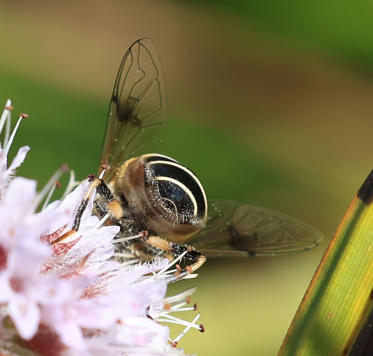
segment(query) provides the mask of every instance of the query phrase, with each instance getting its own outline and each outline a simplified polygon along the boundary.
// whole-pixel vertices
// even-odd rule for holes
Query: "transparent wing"
[[[115,174],[116,169],[123,164],[126,159],[137,156],[151,140],[159,128],[165,121],[166,116],[165,103],[165,92],[160,65],[153,42],[149,39],[140,39],[133,43],[126,52],[121,62],[116,79],[110,103],[102,154],[100,163],[108,168],[104,179],[109,181]]]
[[[209,203],[209,216],[206,227],[199,233],[191,238],[190,243],[199,251],[207,256],[213,257],[236,256],[250,257],[255,256],[267,256],[296,253],[312,249],[318,245],[323,236],[321,232],[315,228],[297,219],[269,209],[242,204],[233,201],[217,200]]]

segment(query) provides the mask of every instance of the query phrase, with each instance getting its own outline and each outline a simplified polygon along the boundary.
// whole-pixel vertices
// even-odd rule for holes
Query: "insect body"
[[[119,172],[109,184],[116,196],[122,195],[123,203],[129,205],[137,215],[141,216],[148,231],[157,233],[174,241],[182,241],[186,236],[194,233],[206,225],[207,213],[207,201],[203,187],[195,175],[187,168],[171,158],[163,155],[155,154],[147,154],[127,161]]]
[[[100,217],[110,214],[109,224],[119,224],[121,230],[117,237],[117,241],[124,241],[117,244],[116,257],[120,259],[135,258],[146,261],[157,255],[171,258],[183,254],[181,265],[194,271],[205,262],[205,256],[263,256],[297,252],[307,250],[316,246],[323,236],[318,230],[294,218],[270,210],[229,201],[213,201],[208,203],[202,185],[193,172],[172,158],[159,154],[144,154],[144,148],[165,121],[165,97],[159,62],[152,42],[148,39],[142,39],[133,43],[124,56],[117,75],[111,99],[101,161],[101,170],[106,169],[103,178],[91,178],[91,185],[79,209],[73,229],[79,229],[80,216],[96,187],[95,206],[94,213]],[[138,235],[142,237],[131,240],[130,237]]]
[[[187,168],[171,158],[160,154],[145,154],[127,161],[119,168],[117,173],[107,185],[119,204],[113,211],[120,211],[118,221],[122,229],[120,236],[129,236],[134,235],[146,230],[148,235],[145,242],[137,241],[131,242],[130,246],[132,255],[145,259],[146,254],[168,254],[171,258],[177,249],[178,253],[184,252],[186,247],[179,246],[176,242],[181,243],[189,236],[195,233],[205,226],[207,217],[207,202],[204,190],[197,177]],[[103,216],[109,209],[105,205],[105,201],[100,193],[96,199],[96,212]],[[201,254],[190,250],[188,256],[192,264],[202,262]],[[159,236],[175,243],[173,244],[162,240]]]

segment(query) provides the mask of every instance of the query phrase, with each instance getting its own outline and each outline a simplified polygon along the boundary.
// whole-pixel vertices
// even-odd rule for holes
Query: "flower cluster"
[[[92,214],[93,196],[83,214],[79,230],[70,234],[78,207],[89,185],[87,180],[75,187],[73,174],[62,200],[49,202],[58,176],[66,169],[62,167],[51,179],[40,193],[36,192],[36,181],[14,176],[16,169],[21,165],[29,149],[28,145],[19,149],[12,162],[8,165],[8,153],[20,123],[27,115],[21,114],[12,132],[10,128],[11,104],[9,99],[0,120],[0,133],[4,137],[0,149],[0,353],[12,355],[123,355],[164,355],[183,354],[182,350],[175,347],[182,336],[191,328],[202,330],[202,325],[196,324],[199,315],[190,323],[171,314],[179,311],[194,310],[193,306],[187,306],[192,289],[178,295],[166,298],[167,284],[175,280],[194,276],[175,274],[173,267],[177,261],[155,259],[148,264],[131,259],[121,264],[113,260],[115,237],[119,230],[119,226],[108,226]],[[172,340],[165,322],[185,325],[184,331]]]

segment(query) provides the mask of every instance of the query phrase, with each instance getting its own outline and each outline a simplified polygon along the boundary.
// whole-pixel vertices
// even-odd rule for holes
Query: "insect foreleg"
[[[104,211],[109,214],[112,219],[116,220],[120,220],[124,215],[124,211],[121,205],[117,199],[113,194],[110,189],[102,179],[94,178],[100,183],[97,183],[96,192],[97,196],[96,201],[100,200],[100,204],[104,206]]]
[[[73,233],[78,231],[81,221],[82,216],[87,206],[90,199],[95,192],[103,199],[107,208],[107,213],[109,213],[112,218],[119,220],[123,215],[123,210],[121,206],[103,180],[93,176],[89,177],[90,184],[77,210],[72,228],[51,244],[59,243],[68,237]]]
[[[85,210],[92,195],[95,191],[95,189],[99,186],[101,182],[98,178],[90,177],[89,176],[89,180],[91,183],[86,192],[84,197],[81,202],[79,206],[76,214],[74,219],[74,223],[72,229],[72,230],[77,231],[78,231],[80,224],[82,216]]]

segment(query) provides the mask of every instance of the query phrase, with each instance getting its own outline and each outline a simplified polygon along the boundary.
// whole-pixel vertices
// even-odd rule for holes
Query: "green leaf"
[[[280,356],[299,355],[337,355],[348,354],[353,346],[361,328],[372,310],[372,300],[371,295],[373,284],[373,169],[370,174],[349,206],[333,238],[328,247],[292,322],[279,353]]]

